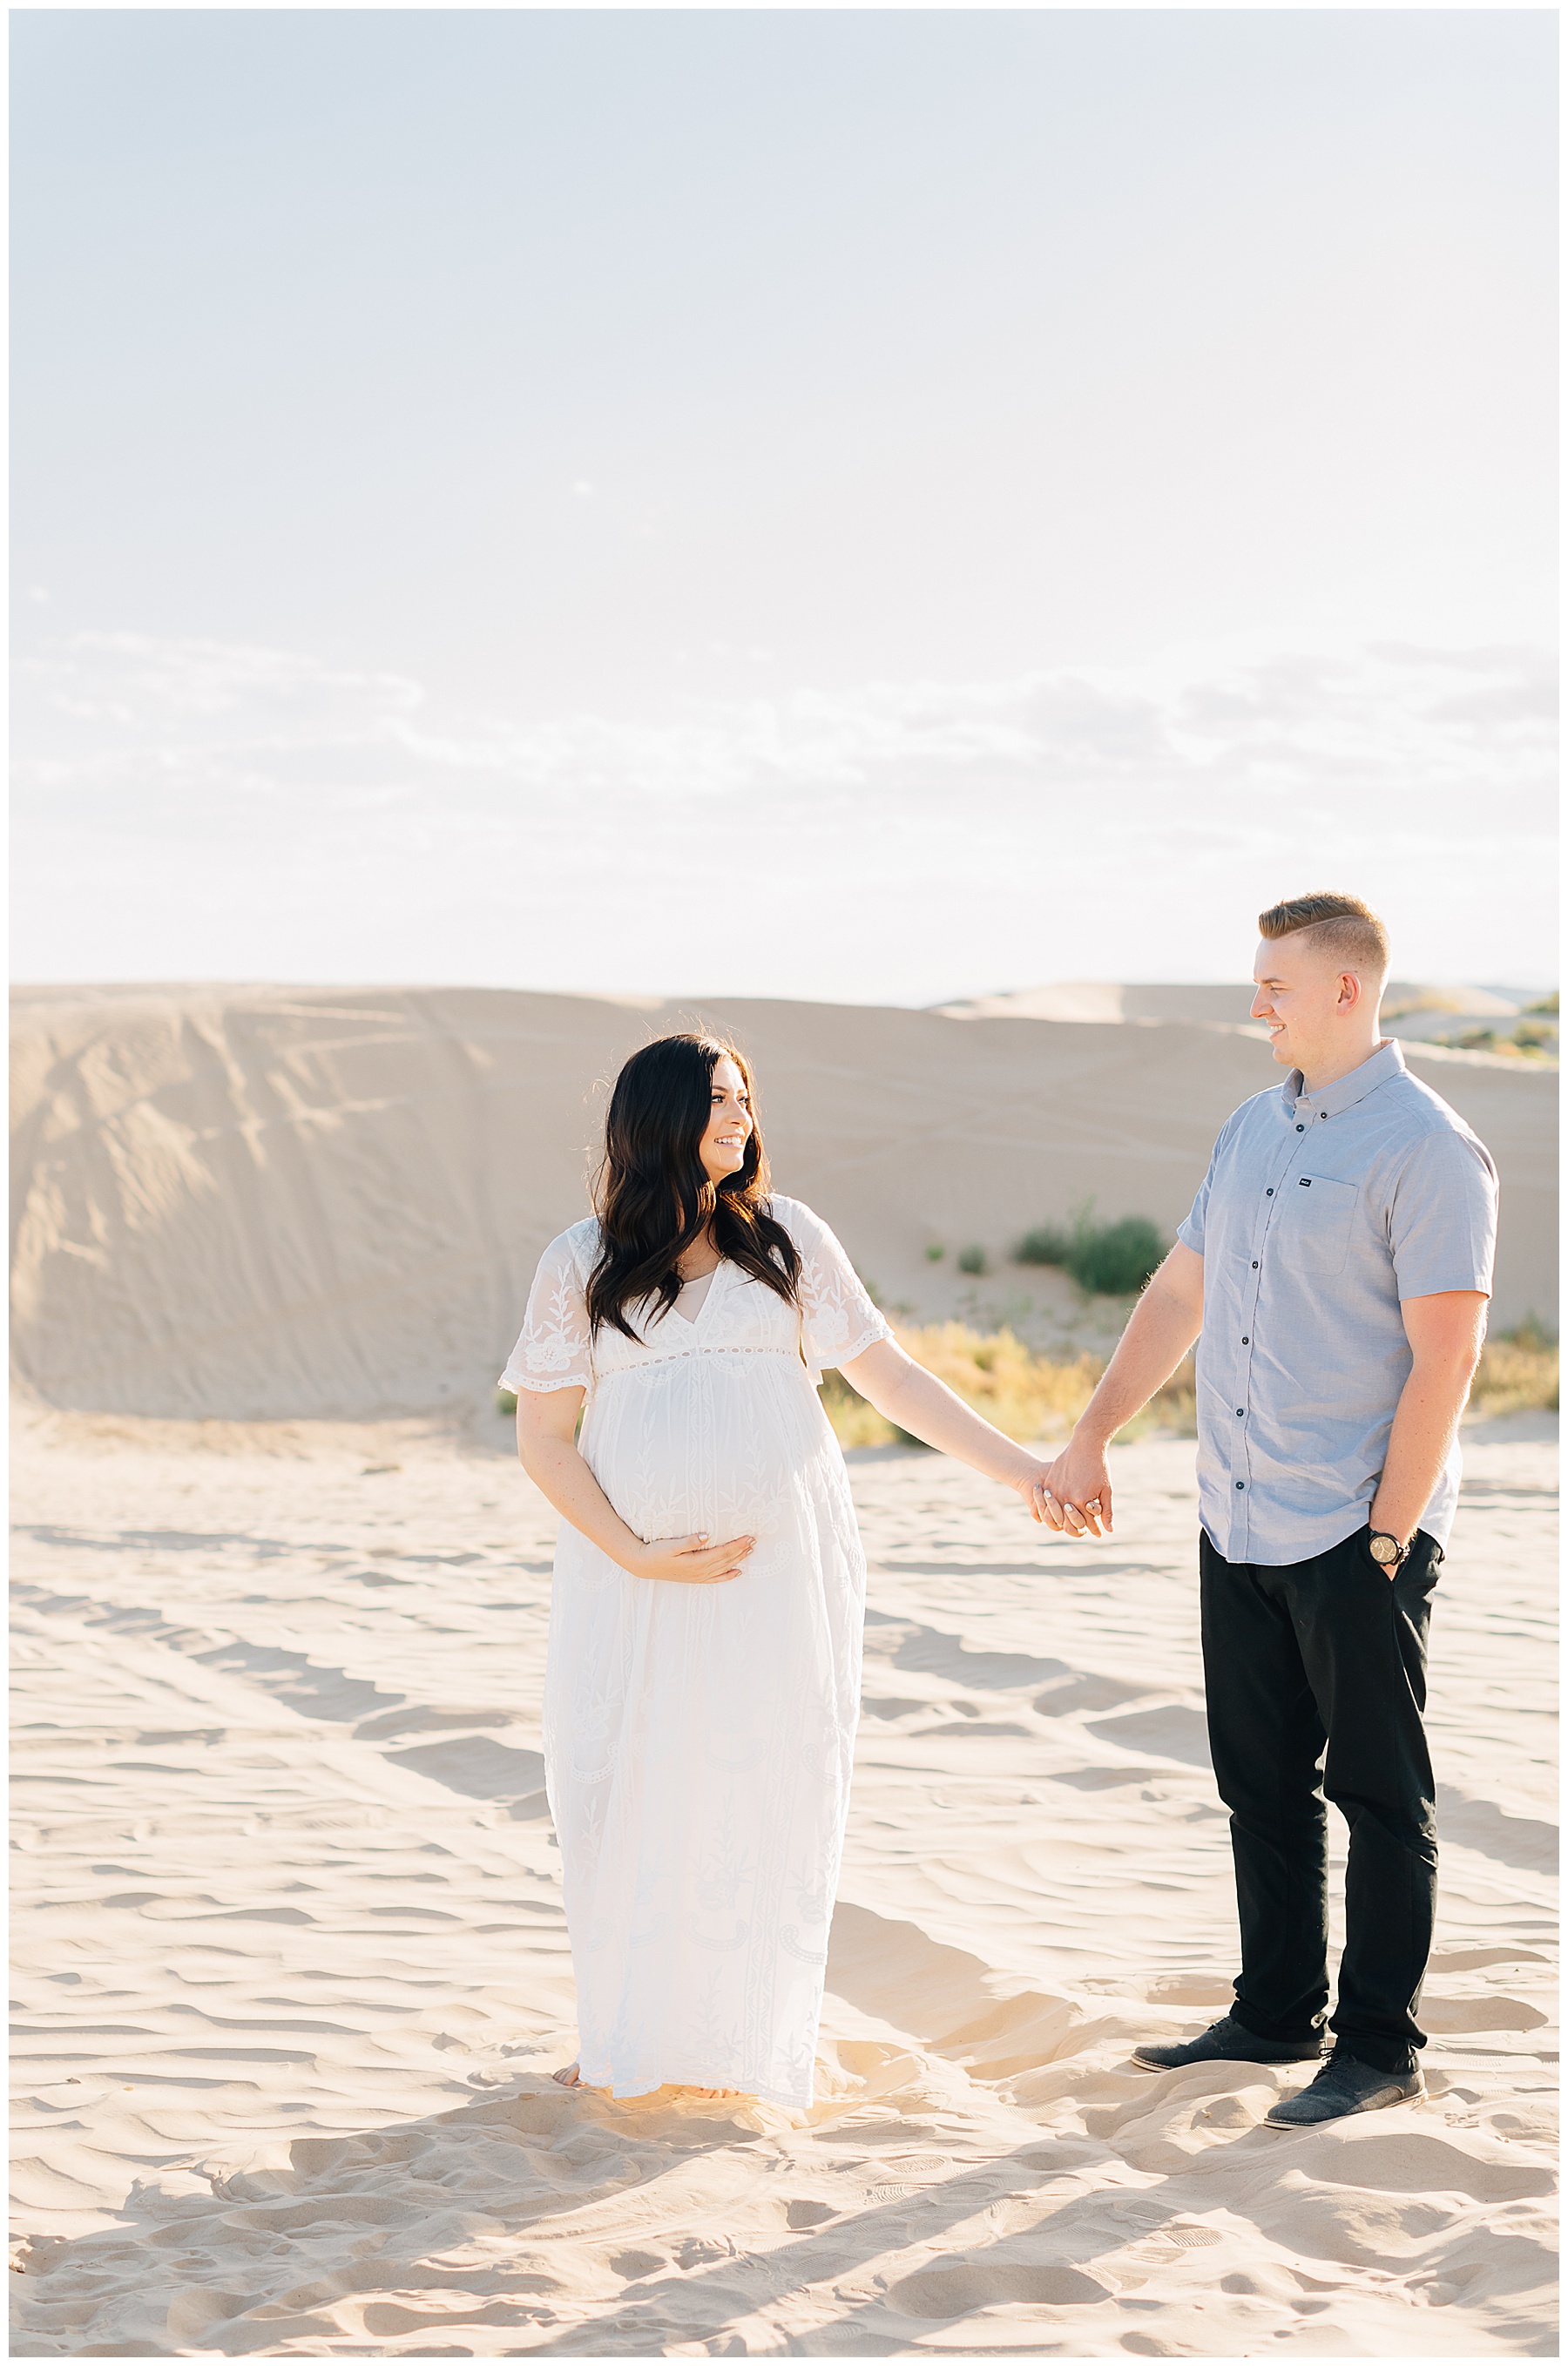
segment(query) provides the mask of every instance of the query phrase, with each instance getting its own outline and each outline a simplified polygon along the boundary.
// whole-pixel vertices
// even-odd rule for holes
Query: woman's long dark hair
[[[644,1300],[658,1298],[657,1322],[675,1304],[681,1287],[676,1260],[710,1225],[718,1254],[793,1304],[797,1302],[800,1256],[786,1229],[772,1214],[768,1198],[770,1176],[755,1111],[741,1168],[714,1187],[703,1166],[698,1148],[712,1117],[712,1080],[718,1060],[728,1057],[739,1069],[750,1099],[751,1076],[743,1055],[731,1044],[694,1033],[657,1040],[630,1056],[615,1081],[606,1119],[604,1154],[593,1192],[604,1244],[586,1290],[592,1332],[606,1323],[636,1341],[626,1309]]]

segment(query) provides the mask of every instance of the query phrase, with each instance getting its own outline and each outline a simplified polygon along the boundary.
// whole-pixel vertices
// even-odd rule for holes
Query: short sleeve
[[[1178,1230],[1177,1240],[1200,1256],[1203,1256],[1208,1202],[1215,1174],[1217,1153],[1212,1157],[1208,1169],[1196,1195],[1189,1214]]]
[[[542,1255],[530,1293],[524,1325],[499,1384],[513,1391],[544,1392],[573,1386],[590,1388],[592,1384],[591,1334],[578,1245],[570,1232],[552,1242]]]
[[[893,1335],[832,1231],[801,1202],[774,1200],[774,1211],[789,1231],[801,1255],[800,1295],[803,1350],[810,1370],[842,1367],[875,1342]]]
[[[1389,1239],[1401,1301],[1450,1291],[1492,1292],[1497,1215],[1497,1176],[1490,1155],[1472,1134],[1444,1125],[1421,1137],[1403,1162],[1388,1207]]]
[[[1236,1121],[1243,1111],[1236,1111],[1225,1123],[1216,1139],[1206,1173],[1196,1195],[1190,1211],[1176,1234],[1177,1240],[1201,1256],[1204,1252],[1207,1213],[1211,1193],[1217,1175],[1222,1155],[1231,1140]]]

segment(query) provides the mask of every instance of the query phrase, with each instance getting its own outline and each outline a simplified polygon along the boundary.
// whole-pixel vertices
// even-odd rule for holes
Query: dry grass
[[[1470,1413],[1493,1417],[1522,1410],[1559,1410],[1559,1344],[1531,1319],[1513,1332],[1487,1338],[1471,1394]]]
[[[1085,1406],[1103,1369],[1102,1361],[1086,1353],[1065,1364],[1033,1353],[1009,1330],[983,1335],[955,1322],[898,1331],[899,1342],[910,1355],[1005,1434],[1025,1443],[1063,1438]],[[1559,1345],[1534,1321],[1487,1340],[1471,1395],[1470,1412],[1488,1418],[1523,1410],[1559,1409]],[[915,1442],[888,1423],[834,1371],[825,1375],[822,1400],[836,1434],[845,1447]],[[1192,1359],[1188,1358],[1153,1401],[1120,1435],[1131,1439],[1157,1427],[1192,1435],[1196,1428]]]
[[[1103,1361],[1085,1352],[1070,1362],[1057,1362],[1033,1352],[1007,1329],[985,1335],[955,1322],[898,1331],[899,1345],[918,1362],[936,1374],[963,1400],[1008,1436],[1023,1442],[1064,1437],[1086,1405],[1103,1369]],[[911,1441],[854,1392],[840,1374],[830,1371],[825,1376],[821,1398],[836,1434],[845,1447]],[[1123,1435],[1134,1436],[1155,1425],[1192,1429],[1195,1402],[1190,1360]]]

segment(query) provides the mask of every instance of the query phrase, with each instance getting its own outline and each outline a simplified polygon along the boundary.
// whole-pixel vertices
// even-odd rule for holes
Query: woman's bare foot
[[[565,2067],[551,2074],[554,2081],[570,2090],[581,2085],[580,2065],[574,2062]]]

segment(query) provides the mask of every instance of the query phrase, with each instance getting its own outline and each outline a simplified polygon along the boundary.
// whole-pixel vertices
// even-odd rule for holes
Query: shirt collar
[[[1395,1076],[1404,1073],[1405,1064],[1400,1042],[1384,1039],[1373,1055],[1355,1069],[1313,1095],[1307,1091],[1302,1071],[1294,1070],[1281,1090],[1282,1104],[1288,1118],[1331,1118],[1354,1105]]]

